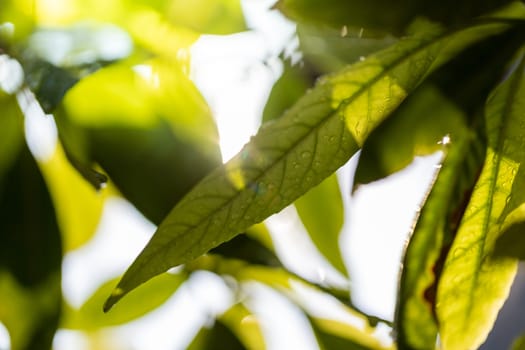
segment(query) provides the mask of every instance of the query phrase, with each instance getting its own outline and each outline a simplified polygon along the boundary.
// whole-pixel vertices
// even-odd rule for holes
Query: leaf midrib
[[[506,100],[506,104],[502,114],[502,121],[503,127],[501,131],[498,135],[497,144],[497,148],[498,152],[493,162],[495,165],[490,178],[493,179],[489,188],[489,197],[488,210],[484,218],[482,227],[483,227],[481,244],[476,257],[475,264],[477,268],[475,269],[472,281],[470,285],[470,296],[467,300],[467,310],[465,319],[470,319],[474,305],[474,289],[477,284],[481,274],[481,268],[483,256],[493,209],[494,195],[496,191],[498,175],[499,177],[500,166],[503,156],[502,152],[509,128],[509,123],[506,123],[511,116],[511,109],[520,84],[525,66],[525,52],[522,54],[521,61],[517,68],[517,72],[509,88],[510,92]],[[468,322],[463,324],[463,330],[466,330]]]

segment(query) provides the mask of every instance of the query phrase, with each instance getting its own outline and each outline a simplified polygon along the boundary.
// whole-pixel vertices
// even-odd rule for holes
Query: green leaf
[[[470,44],[505,30],[510,24],[489,21],[457,32],[446,34],[435,28],[421,36],[409,37],[387,49],[322,80],[279,119],[271,123],[266,123],[237,156],[211,173],[180,201],[161,224],[151,240],[130,267],[105,305],[106,310],[130,290],[172,267],[192,260],[288,205],[311,188],[318,184],[345,163],[360,147],[373,129],[385,119],[420,82],[431,71]]]
[[[298,199],[294,203],[298,213],[314,244],[327,260],[344,275],[348,275],[346,269],[339,246],[339,235],[343,226],[344,220],[344,211],[340,188],[335,173],[326,179],[303,196]]]
[[[278,267],[282,266],[278,258],[272,248],[267,246],[258,239],[261,234],[266,235],[270,235],[263,223],[248,229],[247,234],[239,234],[229,241],[225,242],[209,251],[210,254],[217,254],[230,259],[239,259],[252,264],[259,264],[267,266],[273,266]]]
[[[275,7],[292,19],[297,21],[329,26],[340,28],[346,25],[354,27],[361,27],[390,32],[402,33],[411,22],[418,17],[424,17],[450,25],[457,25],[511,2],[510,0],[460,1],[447,0],[438,2],[433,1],[407,0],[400,2],[394,2],[387,0],[354,0],[350,1],[340,0],[330,0],[321,2],[314,0],[279,0]]]
[[[67,252],[80,247],[90,239],[94,234],[99,224],[103,210],[104,204],[108,194],[107,191],[99,192],[90,184],[85,181],[67,159],[64,153],[63,148],[59,145],[50,159],[40,163],[40,166],[55,206],[62,234],[64,251]]]
[[[437,284],[441,271],[443,263],[477,178],[483,162],[485,144],[476,133],[464,130],[451,136],[450,143],[444,150],[445,154],[445,159],[420,214],[406,250],[404,259],[397,304],[395,322],[398,346],[403,349],[433,349],[436,343],[438,328],[435,318],[435,296]]]
[[[191,6],[187,1],[181,0],[174,0],[170,2],[167,17],[175,23],[192,29],[200,33],[215,34],[229,34],[244,31],[246,28],[240,0],[195,0],[191,2]]]
[[[216,320],[212,326],[202,328],[187,349],[190,350],[221,350],[225,349],[234,350],[246,350],[244,346],[231,330],[220,321]]]
[[[132,293],[126,301],[116,307],[108,314],[104,314],[100,308],[100,306],[116,284],[117,280],[108,281],[98,288],[96,292],[78,309],[74,309],[69,307],[63,318],[61,326],[64,328],[88,331],[93,331],[105,327],[120,325],[131,321],[138,318],[159,307],[173,295],[186,278],[186,274],[182,272],[177,274],[164,274],[152,280],[150,284],[143,286]]]
[[[523,108],[525,100],[524,50],[518,60],[519,64],[513,67],[513,72],[501,85],[496,88],[488,99],[485,112],[488,138],[488,148],[484,166],[474,190],[445,263],[437,292],[436,310],[440,326],[440,339],[445,349],[464,349],[475,348],[483,343],[495,320],[498,312],[508,295],[517,267],[515,259],[496,259],[491,256],[496,240],[504,228],[516,221],[525,219],[523,214],[512,210],[522,204],[512,200],[511,194],[515,183],[523,183],[523,178],[518,177],[520,165],[525,159],[525,153],[520,145],[524,142],[522,131]]]
[[[266,349],[265,342],[259,322],[255,316],[241,303],[237,303],[222,315],[219,318],[222,323],[229,328],[242,343],[246,349],[253,350],[262,350]]]
[[[58,325],[62,302],[60,277],[62,253],[60,233],[51,199],[37,165],[27,147],[23,145],[16,154],[16,158],[0,186],[0,299],[4,301],[0,307],[0,321],[9,329],[12,349],[39,349],[46,350],[51,347],[53,337]]]
[[[57,115],[57,122],[64,144],[77,159],[81,159],[86,164],[99,163],[123,195],[135,205],[145,216],[156,224],[160,223],[177,201],[221,160],[217,143],[217,132],[208,107],[203,98],[178,64],[161,59],[156,59],[131,67],[126,64],[117,64],[103,69],[84,79],[68,92]]]

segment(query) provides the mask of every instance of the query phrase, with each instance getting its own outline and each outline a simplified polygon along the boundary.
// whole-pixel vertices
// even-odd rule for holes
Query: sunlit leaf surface
[[[520,166],[525,159],[525,154],[520,146],[524,141],[522,121],[525,101],[525,63],[523,50],[509,77],[490,96],[485,110],[488,140],[488,148],[484,166],[460,225],[458,232],[445,262],[442,275],[438,285],[436,309],[440,327],[440,339],[445,349],[467,349],[476,348],[484,341],[496,318],[498,312],[507,296],[515,274],[517,265],[514,259],[498,259],[491,256],[496,240],[504,227],[525,218],[519,208],[524,202],[519,198],[510,197],[513,186],[521,186],[523,182]]]
[[[218,168],[203,180],[175,207],[161,224],[154,236],[126,273],[105,306],[106,311],[126,293],[150,278],[165,271],[171,267],[190,261],[286,206],[338,169],[358,150],[373,129],[385,119],[420,82],[431,71],[470,44],[505,30],[510,26],[504,22],[489,22],[448,34],[431,26],[423,37],[416,36],[407,38],[387,49],[322,80],[279,119],[272,123],[266,123],[237,156],[223,166]]]

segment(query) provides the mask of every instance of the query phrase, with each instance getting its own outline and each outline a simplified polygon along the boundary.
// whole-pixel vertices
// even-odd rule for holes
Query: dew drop
[[[311,156],[311,152],[307,151],[305,151],[301,153],[301,157],[304,158],[309,158]]]
[[[360,56],[359,59],[359,61],[363,62],[364,60],[365,62],[366,57],[364,56]]]
[[[329,138],[329,142],[333,143],[334,141],[335,143],[336,137],[334,136],[330,136]]]

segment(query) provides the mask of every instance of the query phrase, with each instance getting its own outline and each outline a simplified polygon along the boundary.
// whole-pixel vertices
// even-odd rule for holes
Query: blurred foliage
[[[305,314],[321,349],[432,349],[438,333],[442,349],[477,348],[485,339],[512,283],[517,258],[523,259],[524,196],[522,168],[524,137],[525,5],[517,1],[430,1],[340,0],[318,1],[278,0],[273,9],[295,21],[299,52],[281,52],[283,72],[273,87],[263,112],[263,125],[236,157],[221,166],[217,127],[208,104],[191,79],[191,47],[203,34],[226,35],[248,30],[241,0],[105,0],[0,0],[0,301],[0,322],[8,328],[12,350],[50,349],[57,329],[83,331],[91,349],[120,347],[105,333],[162,307],[195,271],[205,270],[221,278],[234,297],[227,310],[210,318],[191,343],[188,349],[265,349],[267,344],[260,317],[250,309],[250,283],[264,284],[292,302]],[[395,321],[396,345],[384,345],[377,338],[378,327],[391,323],[357,310],[350,297],[350,280],[338,240],[346,218],[342,192],[334,172],[361,149],[353,187],[387,177],[408,165],[417,156],[442,151],[442,161],[414,226],[403,260]],[[106,201],[109,196],[123,196],[159,229],[120,281],[113,279],[101,284],[78,308],[62,297],[61,279],[63,257],[90,243],[100,222]],[[342,276],[347,285],[336,287],[323,280],[309,280],[288,269],[273,245],[272,234],[261,221],[292,203],[317,250]],[[50,156],[34,158],[31,137],[24,134],[25,117],[43,117],[25,102],[29,102],[53,115],[59,136]],[[329,298],[353,323],[316,315],[304,297],[304,291]],[[126,293],[131,292],[107,314],[101,311],[105,300],[106,311]],[[162,273],[181,263],[175,272]]]

